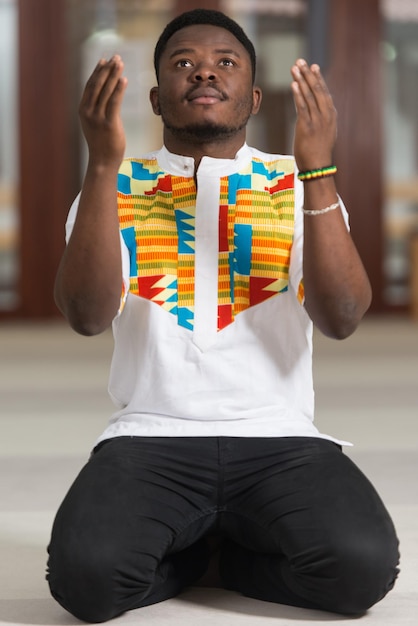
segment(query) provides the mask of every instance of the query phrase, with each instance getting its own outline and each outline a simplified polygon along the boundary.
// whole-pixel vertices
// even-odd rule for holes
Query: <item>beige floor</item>
[[[28,325],[0,324],[0,624],[70,625],[79,623],[50,599],[44,578],[45,550],[54,513],[73,478],[88,456],[92,443],[103,427],[112,408],[106,394],[107,375],[112,346],[110,334],[94,338],[78,337],[60,321]],[[323,431],[354,442],[355,446],[346,451],[365,471],[380,491],[396,523],[402,546],[402,572],[395,590],[360,620],[366,625],[395,626],[416,625],[418,617],[418,326],[407,319],[367,319],[353,337],[341,343],[316,336],[315,376],[317,388],[317,423]],[[212,589],[191,589],[176,599],[127,614],[115,621],[121,625],[139,623],[162,626],[177,626],[191,624],[226,626],[266,626],[271,623],[296,626],[314,623],[321,624],[344,621],[338,616],[257,602],[230,593]]]

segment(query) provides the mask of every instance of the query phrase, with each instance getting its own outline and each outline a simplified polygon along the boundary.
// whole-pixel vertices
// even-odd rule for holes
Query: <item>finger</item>
[[[307,80],[305,72],[306,63],[305,63],[300,60],[295,63],[291,70],[291,73],[294,81],[292,84],[292,91],[294,95],[295,103],[298,113],[308,115],[310,118],[317,106],[312,90]]]
[[[291,84],[291,89],[296,110],[298,115],[303,115],[304,113],[309,115],[309,111],[304,97],[301,91],[298,81],[294,80]]]
[[[319,109],[328,108],[333,108],[333,100],[321,71],[319,65],[313,64],[310,69],[311,73],[310,80],[312,84],[311,87],[316,98],[317,103]]]
[[[309,67],[305,60],[299,59],[295,64],[293,73],[296,80],[305,99],[311,115],[314,115],[318,111],[323,113],[332,108],[333,108],[333,102],[324,79],[323,78],[319,67],[316,63]]]
[[[124,95],[128,82],[126,77],[121,77],[115,87],[107,102],[106,113],[106,117],[109,121],[113,121],[117,117],[119,116]]]
[[[292,72],[293,77],[298,86],[298,90],[300,94],[300,98],[303,99],[304,105],[308,110],[310,114],[314,113],[317,108],[317,103],[314,90],[315,88],[315,83],[312,79],[312,72],[305,61],[303,59],[299,59],[293,67]]]
[[[97,102],[97,109],[100,114],[107,116],[109,104],[111,100],[114,96],[115,92],[119,93],[120,86],[123,84],[122,75],[124,66],[120,56],[114,56],[109,62],[109,68],[107,78],[106,78],[98,95]]]
[[[123,69],[123,64],[120,57],[116,56],[108,61],[101,59],[87,82],[80,105],[87,113],[92,114],[105,115],[109,98],[115,89],[121,76]]]
[[[86,83],[80,104],[89,108],[96,103],[98,96],[109,73],[109,67],[108,62],[104,59],[100,59]]]

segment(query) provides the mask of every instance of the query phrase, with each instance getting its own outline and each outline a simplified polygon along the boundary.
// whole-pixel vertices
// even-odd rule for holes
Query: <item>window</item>
[[[19,243],[18,239],[19,221],[17,188],[18,184],[18,170],[17,107],[17,2],[13,0],[0,0],[0,58],[7,61],[0,64],[0,82],[1,86],[0,95],[0,310],[11,310],[16,307],[18,298],[17,285],[19,271],[18,250]]]
[[[383,16],[383,38],[382,47],[384,90],[383,98],[385,151],[384,156],[384,174],[386,183],[384,213],[384,252],[385,302],[390,306],[409,305],[412,297],[411,288],[411,242],[418,232],[418,34],[418,5],[415,0],[384,0],[382,4]]]

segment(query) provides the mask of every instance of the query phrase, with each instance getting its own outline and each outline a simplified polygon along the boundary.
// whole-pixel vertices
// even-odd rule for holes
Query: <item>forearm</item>
[[[304,235],[303,268],[305,299],[305,307],[315,325],[326,335],[336,338],[345,338],[354,331],[370,304],[371,290],[368,278],[339,208],[319,214],[315,213],[333,205],[337,202],[337,194],[333,177],[324,176],[322,171],[321,177],[304,182],[304,209],[316,212],[304,216]],[[292,68],[293,83],[292,88],[297,114],[295,134],[295,157],[299,170],[310,171],[328,167],[331,163],[336,134],[337,114],[330,94],[317,64],[310,66],[301,58]]]
[[[117,211],[117,173],[123,158],[126,143],[120,112],[127,81],[122,75],[123,65],[121,58],[116,55],[108,61],[100,60],[86,84],[80,103],[79,112],[82,126],[89,150],[89,162],[79,203],[76,221],[57,274],[55,288],[56,303],[74,329],[81,334],[91,335],[99,333],[109,327],[119,308],[122,285],[122,268],[119,227]]]
[[[89,165],[80,198],[76,221],[57,274],[55,286],[55,297],[57,305],[74,329],[81,334],[92,335],[102,332],[110,325],[119,308],[122,285],[122,272],[119,227],[117,212],[116,180],[117,168],[101,168]]]
[[[370,305],[371,299],[371,290],[369,280],[340,210],[338,208],[324,214],[304,216],[304,254],[303,269],[306,310],[317,327],[328,336],[341,339],[350,335],[355,329]],[[337,193],[332,177],[305,183],[305,201],[304,208],[310,210],[320,210],[337,202]]]

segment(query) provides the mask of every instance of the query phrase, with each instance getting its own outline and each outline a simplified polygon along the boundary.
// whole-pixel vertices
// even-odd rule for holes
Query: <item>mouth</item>
[[[194,104],[199,104],[210,105],[218,103],[226,99],[226,97],[221,92],[214,88],[206,87],[199,87],[194,89],[186,96],[186,100]]]

